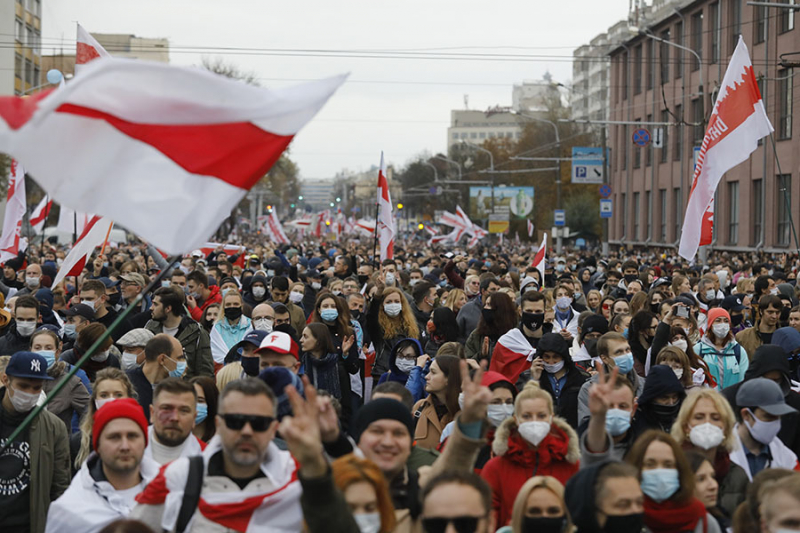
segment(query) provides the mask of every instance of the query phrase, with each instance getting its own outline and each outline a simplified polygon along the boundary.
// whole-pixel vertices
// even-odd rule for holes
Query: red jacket
[[[575,431],[562,419],[554,416],[551,426],[551,431],[537,447],[532,446],[518,434],[515,418],[506,419],[497,429],[492,448],[495,456],[486,463],[480,475],[491,485],[493,495],[493,508],[496,514],[498,527],[510,524],[514,501],[523,484],[533,476],[552,476],[564,484],[579,468],[580,451],[578,437]]]
[[[194,308],[189,310],[192,318],[197,322],[201,322],[205,310],[209,305],[222,302],[222,296],[218,286],[214,285],[209,288],[210,293],[208,298],[204,301],[202,305],[199,305]],[[222,310],[220,310],[220,314],[222,314]]]

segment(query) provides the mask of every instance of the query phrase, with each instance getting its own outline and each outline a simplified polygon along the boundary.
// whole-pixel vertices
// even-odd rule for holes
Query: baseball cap
[[[282,354],[288,354],[292,355],[299,360],[299,348],[296,342],[286,333],[273,331],[265,336],[256,352],[271,351]]]
[[[125,274],[120,276],[123,281],[135,283],[141,287],[146,287],[146,282],[144,276],[138,273],[133,272]]]
[[[94,309],[86,304],[76,304],[71,307],[65,311],[65,317],[80,316],[88,321],[94,320]]]
[[[122,336],[116,343],[118,345],[124,347],[144,347],[154,336],[153,332],[144,328],[137,328],[131,330]]]
[[[736,394],[736,404],[743,407],[758,407],[770,414],[774,416],[779,416],[796,413],[795,409],[786,404],[784,394],[779,385],[773,381],[769,379],[759,377],[744,381],[740,387]]]
[[[306,277],[310,279],[312,278],[315,279],[321,279],[321,275],[319,271],[314,268],[309,268],[306,272]]]
[[[101,277],[96,279],[101,282],[105,285],[106,288],[111,288],[116,286],[119,285],[120,281],[114,281],[107,277]]]
[[[250,344],[259,347],[264,339],[268,334],[266,331],[258,330],[253,330],[248,332],[238,344],[237,342],[236,348],[240,348],[245,344]]]
[[[742,311],[745,307],[742,302],[742,296],[734,294],[732,295],[726,296],[722,302],[721,307],[726,310],[735,312]]]
[[[13,354],[6,368],[5,373],[9,376],[23,378],[50,380],[54,379],[47,374],[47,361],[39,354],[27,351],[21,351]]]

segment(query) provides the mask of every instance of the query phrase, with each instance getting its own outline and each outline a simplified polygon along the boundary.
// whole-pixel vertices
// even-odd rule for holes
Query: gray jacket
[[[578,423],[579,425],[590,418],[590,413],[588,405],[589,395],[589,389],[593,384],[598,382],[600,376],[599,374],[595,374],[588,380],[582,386],[578,396]],[[636,395],[637,398],[641,396],[644,387],[645,379],[637,375],[635,371],[632,371],[626,375],[635,385]]]
[[[482,313],[481,310],[483,306],[480,296],[478,296],[464,305],[459,311],[456,319],[460,330],[461,338],[465,339],[468,338],[472,331],[476,329],[477,325]]]

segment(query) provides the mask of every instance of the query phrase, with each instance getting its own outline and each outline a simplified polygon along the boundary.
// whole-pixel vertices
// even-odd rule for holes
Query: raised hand
[[[342,353],[346,356],[349,352],[354,342],[354,335],[348,335],[350,336],[345,336],[342,342]]]
[[[459,362],[462,379],[462,391],[464,395],[464,405],[461,411],[461,420],[464,424],[485,420],[487,414],[488,406],[492,399],[492,394],[489,388],[481,385],[481,382],[486,365],[485,361],[475,373],[470,379],[468,363],[463,360]]]
[[[324,457],[319,418],[319,408],[316,390],[304,375],[303,379],[306,398],[304,400],[293,386],[287,386],[285,391],[292,408],[292,416],[286,416],[280,423],[279,430],[293,456],[300,464],[303,475],[310,477],[319,477],[325,474],[327,467]]]
[[[589,390],[589,397],[588,406],[592,416],[604,416],[609,408],[609,402],[608,397],[613,392],[615,383],[619,372],[618,368],[614,367],[611,373],[605,373],[600,375],[598,382],[592,385]]]
[[[422,354],[417,358],[416,362],[416,366],[423,368],[424,368],[427,363],[431,358],[428,354]]]
[[[317,396],[318,416],[321,438],[324,443],[331,443],[336,441],[339,437],[340,432],[339,419],[330,397],[324,396]]]
[[[544,362],[541,357],[537,357],[532,360],[531,366],[531,379],[535,381],[539,381],[544,370]]]
[[[481,354],[483,359],[488,359],[490,354],[490,341],[488,336],[487,336],[485,337],[484,337],[481,350]]]

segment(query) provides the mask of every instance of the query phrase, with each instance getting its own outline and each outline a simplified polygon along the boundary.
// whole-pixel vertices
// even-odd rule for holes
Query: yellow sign
[[[489,232],[496,234],[504,233],[508,231],[510,225],[509,220],[506,218],[502,220],[489,220],[488,227]]]

